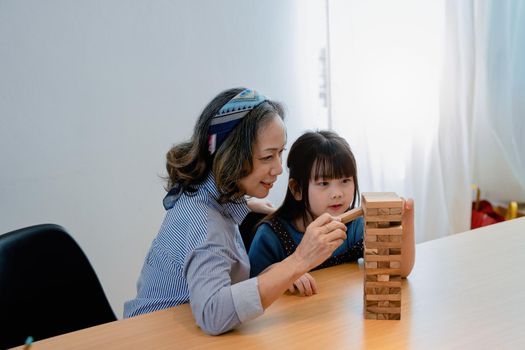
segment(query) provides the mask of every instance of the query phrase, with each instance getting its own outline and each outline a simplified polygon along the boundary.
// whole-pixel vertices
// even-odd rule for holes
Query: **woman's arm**
[[[337,219],[327,214],[323,214],[308,226],[303,238],[301,242],[294,253],[281,262],[277,263],[270,269],[258,276],[258,286],[262,307],[265,309],[269,306],[297,280],[303,275],[326,260],[343,242],[346,238],[346,226]]]

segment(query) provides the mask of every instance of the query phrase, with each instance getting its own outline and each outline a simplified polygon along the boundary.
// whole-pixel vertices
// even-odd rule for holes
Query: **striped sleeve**
[[[256,278],[249,279],[232,284],[231,273],[232,266],[236,260],[235,253],[230,246],[221,242],[219,237],[224,237],[226,231],[231,233],[231,229],[218,213],[210,211],[207,223],[208,237],[204,243],[196,247],[188,257],[185,264],[185,274],[188,284],[192,311],[198,325],[208,334],[220,334],[232,329],[243,322],[255,318],[263,313]]]

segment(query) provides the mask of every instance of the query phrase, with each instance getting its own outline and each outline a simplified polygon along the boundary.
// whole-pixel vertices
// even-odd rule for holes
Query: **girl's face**
[[[253,168],[251,173],[239,181],[239,186],[247,195],[258,198],[263,198],[267,196],[277,178],[283,171],[281,158],[286,142],[286,134],[284,124],[282,120],[279,116],[274,116],[265,126],[258,130],[257,134],[257,138],[253,146]]]
[[[315,180],[311,177],[308,188],[308,193],[310,208],[310,210],[314,217],[314,219],[326,212],[333,216],[337,216],[342,214],[347,210],[348,210],[354,198],[355,185],[353,177],[346,177],[348,178],[332,179],[324,179],[322,178]]]

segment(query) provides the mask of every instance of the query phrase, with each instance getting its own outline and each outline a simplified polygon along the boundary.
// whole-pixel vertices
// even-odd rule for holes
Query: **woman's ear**
[[[302,196],[301,191],[297,183],[294,179],[289,179],[289,181],[288,185],[289,189],[293,195],[296,201],[300,201],[302,200]]]

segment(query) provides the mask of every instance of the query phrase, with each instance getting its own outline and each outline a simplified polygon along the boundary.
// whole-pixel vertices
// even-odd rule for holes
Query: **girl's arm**
[[[407,199],[404,203],[402,222],[403,229],[402,248],[401,275],[401,277],[406,278],[411,272],[413,268],[415,261],[415,245],[414,222],[414,201],[411,199]]]
[[[307,272],[320,264],[324,261],[343,243],[346,238],[346,226],[337,219],[327,214],[323,214],[309,225],[301,242],[294,253],[281,262],[277,263],[270,269],[258,276],[258,287],[262,306],[265,309],[269,306],[280,296],[298,279]]]
[[[250,262],[250,277],[256,277],[264,271],[270,266],[285,259],[286,255],[278,237],[269,224],[263,223],[258,227],[250,246],[248,254]]]

